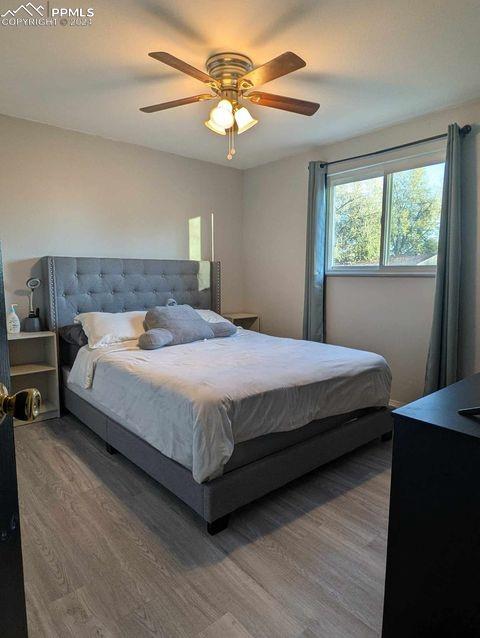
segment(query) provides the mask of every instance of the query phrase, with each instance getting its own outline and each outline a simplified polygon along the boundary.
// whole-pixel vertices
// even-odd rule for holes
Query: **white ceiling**
[[[480,0],[192,0],[87,0],[84,6],[93,6],[96,13],[92,27],[17,28],[0,26],[0,109],[2,113],[138,144],[190,157],[245,168],[296,153],[313,146],[338,140],[480,96]],[[215,51],[234,50],[245,53],[258,65],[289,49],[308,61],[306,68],[265,85],[265,91],[321,102],[320,110],[312,118],[252,105],[251,109],[261,123],[238,138],[238,153],[232,162],[225,160],[226,140],[208,131],[202,123],[212,105],[204,102],[154,114],[140,113],[138,107],[204,92],[203,84],[146,56],[149,51],[165,50],[202,69],[206,58]],[[81,6],[83,0],[52,1],[51,6]],[[17,0],[1,0],[1,12],[17,6]]]

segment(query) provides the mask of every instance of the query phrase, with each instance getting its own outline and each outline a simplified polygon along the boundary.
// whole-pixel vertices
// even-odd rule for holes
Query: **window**
[[[328,176],[328,229],[327,272],[333,273],[344,272],[404,273],[420,272],[435,272],[442,194],[444,166],[442,154],[436,153],[405,160],[389,162],[373,167],[352,170]]]
[[[201,240],[201,217],[200,216],[188,219],[189,231],[189,259],[191,260],[200,261],[202,257]]]

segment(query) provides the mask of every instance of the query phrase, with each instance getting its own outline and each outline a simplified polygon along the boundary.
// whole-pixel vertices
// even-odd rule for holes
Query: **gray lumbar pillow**
[[[151,350],[160,348],[170,344],[173,340],[173,334],[168,330],[160,328],[152,329],[144,333],[139,337],[138,344],[141,349]]]
[[[147,331],[158,328],[162,328],[169,331],[173,337],[170,345],[175,345],[213,338],[214,334],[210,324],[201,318],[195,310],[190,305],[179,305],[175,306],[158,306],[148,311],[145,318],[144,324]]]
[[[220,322],[212,322],[208,324],[212,330],[215,338],[220,337],[227,337],[231,336],[237,332],[237,328],[232,322],[228,321],[224,321]]]

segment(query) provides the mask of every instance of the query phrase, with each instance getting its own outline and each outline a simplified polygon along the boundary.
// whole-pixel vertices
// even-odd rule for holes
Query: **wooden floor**
[[[242,509],[232,517],[229,529],[212,538],[206,535],[202,521],[180,502],[120,455],[108,456],[101,441],[70,415],[58,420],[16,428],[16,436],[26,587],[30,636],[54,638],[94,636],[140,638],[152,636],[206,638],[333,638],[378,636],[380,632],[384,575],[391,444],[375,442]]]

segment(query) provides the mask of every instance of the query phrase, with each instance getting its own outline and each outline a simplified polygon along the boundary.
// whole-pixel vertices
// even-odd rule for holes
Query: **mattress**
[[[234,444],[234,452],[222,470],[224,474],[244,466],[301,442],[307,440],[343,424],[350,423],[368,414],[385,408],[366,408],[346,414],[337,415],[323,419],[314,421],[297,429],[285,432],[277,432]],[[66,387],[71,368],[67,364],[61,367],[62,381]],[[81,391],[77,387],[76,395],[88,400],[88,395],[85,390]],[[103,430],[103,421],[99,426],[99,435]],[[91,417],[85,421],[91,423]]]
[[[68,378],[68,387],[120,424],[141,437],[164,454],[191,470],[194,480],[201,482],[214,478],[227,470],[236,445],[249,441],[253,447],[257,438],[259,447],[264,436],[280,432],[291,432],[313,422],[371,407],[384,407],[388,405],[391,379],[390,371],[384,359],[376,354],[324,344],[273,337],[240,329],[236,336],[169,347],[154,351],[141,351],[133,341],[92,351],[87,346],[80,350]]]
[[[232,455],[223,468],[223,472],[227,473],[301,442],[319,435],[340,425],[352,422],[368,413],[383,409],[384,408],[368,408],[361,410],[357,410],[348,414],[342,414],[314,421],[308,424],[293,430],[268,434],[236,444]]]

